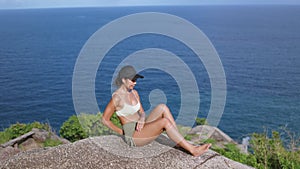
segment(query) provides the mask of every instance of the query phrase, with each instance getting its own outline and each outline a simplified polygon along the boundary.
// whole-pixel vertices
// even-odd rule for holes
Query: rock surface
[[[19,147],[20,147],[21,150],[26,151],[28,150],[41,148],[42,146],[35,141],[35,139],[31,138],[28,139],[22,143],[21,143]]]
[[[43,130],[44,129],[38,129],[34,128],[33,127],[32,132],[34,132],[33,136],[32,136],[35,141],[40,142],[44,142],[48,139],[54,140],[58,140],[62,142],[63,144],[67,144],[71,142],[67,140],[56,135],[55,133]]]
[[[7,169],[12,168],[16,169],[20,168],[70,168],[74,169],[89,168],[123,168],[168,168],[172,169],[201,168],[206,169],[210,168],[217,169],[229,169],[233,168],[240,169],[248,169],[252,168],[226,158],[210,150],[201,156],[199,157],[194,157],[185,152],[159,143],[155,141],[143,147],[135,147],[131,148],[126,144],[124,142],[120,136],[108,136],[94,137],[78,141],[74,143],[66,144],[51,148],[37,149],[30,151],[22,152],[0,163],[0,168]]]
[[[1,148],[0,146],[0,163],[1,165],[1,161],[2,161],[8,158],[9,157],[10,157],[19,153],[20,152],[22,151],[17,148],[16,148],[9,146],[5,148]]]

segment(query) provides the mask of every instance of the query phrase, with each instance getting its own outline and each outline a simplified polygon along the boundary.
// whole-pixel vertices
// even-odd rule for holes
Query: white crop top
[[[131,105],[124,103],[124,105],[122,109],[118,111],[116,111],[117,116],[126,116],[131,115],[137,112],[140,108],[140,102],[137,103],[137,104],[133,106],[134,105]]]

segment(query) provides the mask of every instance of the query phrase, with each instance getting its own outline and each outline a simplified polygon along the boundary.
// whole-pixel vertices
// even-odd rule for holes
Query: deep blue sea
[[[58,132],[62,123],[75,113],[72,97],[72,80],[75,63],[80,51],[85,43],[93,33],[106,24],[119,17],[140,12],[162,12],[182,17],[195,25],[206,34],[218,52],[225,71],[227,84],[227,96],[225,109],[218,127],[233,138],[238,140],[254,132],[262,132],[265,127],[272,129],[278,129],[282,126],[287,126],[290,130],[299,134],[300,126],[300,6],[181,6],[165,7],[117,7],[93,8],[40,9],[0,10],[0,130],[5,128],[17,122],[31,122],[35,121],[48,122]],[[111,95],[109,79],[115,68],[126,56],[138,50],[149,48],[161,48],[172,52],[181,57],[192,70],[201,70],[200,75],[196,75],[201,97],[200,109],[198,113],[198,117],[206,117],[210,106],[211,92],[209,78],[202,64],[193,58],[193,52],[181,43],[171,38],[153,34],[142,35],[126,39],[115,46],[108,52],[98,70],[106,73],[97,74],[95,91],[99,108],[102,112]],[[173,85],[176,79],[162,71],[155,69],[148,69],[141,72],[146,78],[139,81],[136,87],[140,94],[145,110],[149,109],[149,95],[151,91],[158,89],[164,92],[167,99],[167,103],[176,118],[180,105],[180,96],[177,85]]]

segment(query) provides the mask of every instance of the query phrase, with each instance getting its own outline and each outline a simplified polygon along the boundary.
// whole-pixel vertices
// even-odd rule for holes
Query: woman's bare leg
[[[164,104],[159,104],[159,105],[155,107],[149,115],[146,120],[146,123],[148,123],[156,120],[160,118],[166,118],[170,120],[174,127],[175,126],[177,130],[177,128],[176,123],[173,116],[170,111],[168,107]]]
[[[140,131],[136,131],[133,136],[134,141],[137,146],[142,146],[149,143],[150,142],[157,138],[163,131],[164,130],[166,130],[167,134],[172,140],[178,144],[183,148],[188,151],[194,156],[198,156],[202,154],[209,149],[210,145],[211,144],[207,144],[200,146],[195,146],[187,142],[180,134],[169,119],[165,118],[162,118],[145,124],[144,128]]]
[[[146,122],[149,122],[154,121],[160,118],[165,118],[169,119],[177,131],[178,131],[177,125],[171,112],[170,113],[170,109],[164,104],[160,104],[156,106],[152,111],[148,117],[147,116]],[[180,145],[178,144],[176,144],[175,147],[180,147]]]

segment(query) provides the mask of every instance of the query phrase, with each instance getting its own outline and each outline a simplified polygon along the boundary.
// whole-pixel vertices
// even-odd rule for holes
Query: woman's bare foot
[[[211,144],[205,144],[201,146],[196,146],[192,152],[191,150],[191,153],[192,155],[197,157],[198,156],[199,156],[206,152],[211,146]]]

